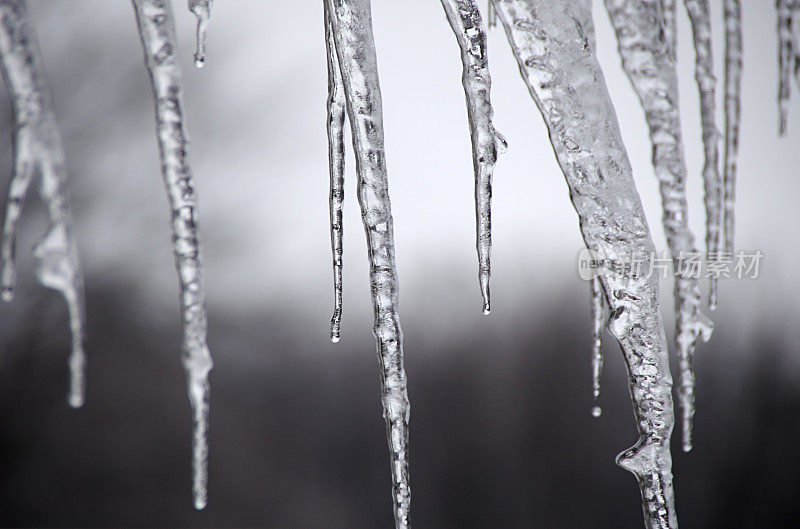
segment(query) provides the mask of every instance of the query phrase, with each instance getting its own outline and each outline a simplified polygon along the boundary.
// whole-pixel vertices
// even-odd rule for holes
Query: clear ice
[[[676,38],[676,23],[677,7],[676,0],[660,0],[662,14],[663,18],[664,40],[668,43],[673,61],[676,60],[677,43]]]
[[[593,323],[592,340],[592,364],[593,398],[595,403],[592,409],[592,415],[598,418],[601,414],[601,407],[597,404],[600,394],[600,379],[603,366],[602,343],[602,337],[603,329],[606,317],[605,311],[604,292],[599,277],[595,277],[590,281],[591,297],[591,314]]]
[[[336,54],[342,78],[349,122],[351,126],[358,178],[358,198],[367,241],[370,264],[370,278],[374,316],[374,332],[381,371],[381,395],[391,461],[393,507],[396,529],[405,529],[409,526],[410,494],[408,443],[410,409],[403,358],[402,337],[398,313],[398,285],[385,153],[381,95],[379,83],[369,0],[325,0],[325,6],[332,31]]]
[[[679,362],[679,385],[678,398],[682,412],[682,447],[687,452],[692,446],[692,420],[694,413],[694,375],[692,367],[692,357],[698,337],[708,340],[713,329],[712,322],[700,311],[701,297],[697,280],[687,268],[689,256],[697,255],[694,245],[694,236],[688,226],[686,187],[686,165],[683,152],[677,76],[668,41],[661,29],[664,25],[659,0],[605,0],[606,7],[617,37],[622,64],[638,96],[645,113],[652,145],[652,160],[656,175],[659,180],[663,212],[662,220],[667,241],[676,272],[674,286],[676,321],[675,341]]]
[[[326,44],[328,77],[327,128],[329,154],[330,193],[329,197],[330,231],[333,262],[334,294],[334,309],[330,329],[330,338],[333,343],[340,341],[341,332],[342,302],[343,218],[342,212],[344,197],[344,171],[345,157],[343,140],[346,104],[343,82],[336,52],[332,26],[327,8],[324,17]]]
[[[208,377],[213,364],[206,341],[207,329],[204,280],[197,226],[197,200],[194,181],[188,159],[188,143],[183,112],[181,72],[178,61],[173,15],[170,0],[133,0],[146,66],[149,72],[155,101],[156,124],[162,175],[167,192],[171,213],[174,251],[180,286],[183,332],[182,361],[188,377],[188,393],[193,413],[192,477],[194,505],[197,510],[203,509],[207,503],[207,473],[208,443],[207,439],[210,391]]]
[[[734,237],[735,223],[734,219],[735,191],[740,124],[742,57],[742,48],[741,9],[740,0],[724,0],[725,42],[725,133],[724,156],[724,227],[725,239],[724,252],[733,254],[734,248]]]
[[[776,0],[776,7],[778,19],[779,71],[779,89],[778,96],[779,118],[779,133],[782,137],[786,134],[788,119],[789,102],[791,94],[791,83],[792,69],[800,89],[800,2],[796,0]]]
[[[695,52],[695,76],[700,98],[700,109],[705,161],[703,171],[706,217],[706,250],[709,261],[718,259],[721,251],[722,192],[723,191],[719,168],[719,150],[718,145],[720,134],[717,128],[715,114],[716,110],[715,95],[716,80],[713,69],[713,53],[710,15],[706,0],[683,0],[688,13],[692,27]],[[712,275],[709,279],[709,306],[712,310],[716,308],[718,295],[718,280]]]
[[[483,300],[483,312],[488,315],[490,311],[490,293],[489,284],[491,272],[490,260],[491,244],[491,190],[492,174],[498,155],[507,148],[506,140],[495,129],[492,123],[493,111],[490,98],[491,86],[491,79],[488,67],[487,40],[479,9],[475,0],[441,0],[446,16],[459,44],[463,68],[462,73],[462,82],[465,93],[471,134],[475,183],[476,223],[476,243],[479,265],[479,282]]]
[[[73,408],[81,407],[85,401],[85,310],[83,282],[67,199],[65,153],[53,109],[42,58],[34,31],[29,19],[26,2],[22,0],[0,1],[0,59],[3,77],[11,97],[14,117],[13,148],[13,173],[10,180],[0,247],[0,281],[3,300],[13,300],[17,277],[16,252],[17,228],[28,189],[36,172],[40,177],[39,193],[46,206],[49,219],[48,231],[34,247],[38,279],[44,286],[59,291],[67,303],[71,330],[70,383],[68,402]]]
[[[590,1],[556,2],[549,0],[495,0],[494,4],[519,64],[521,73],[546,123],[557,159],[566,179],[585,243],[597,258],[612,262],[629,262],[635,256],[651,256],[654,248],[620,132],[615,112],[594,49],[594,31]],[[607,328],[621,345],[628,370],[629,386],[640,437],[636,443],[617,457],[617,463],[634,474],[640,484],[646,527],[677,529],[672,479],[670,443],[674,417],[666,339],[658,301],[658,286],[655,279],[602,267],[599,271],[611,312]]]
[[[197,20],[196,33],[196,51],[194,56],[195,66],[201,68],[205,65],[207,41],[207,32],[210,19],[210,12],[213,4],[213,0],[188,0],[188,5],[189,9],[195,16]]]

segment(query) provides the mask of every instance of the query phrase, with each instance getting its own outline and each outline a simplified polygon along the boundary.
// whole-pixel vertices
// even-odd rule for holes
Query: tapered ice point
[[[734,235],[735,225],[734,216],[735,194],[741,106],[742,47],[741,9],[740,0],[724,0],[725,38],[725,140],[723,185],[724,183],[724,212],[725,252],[730,254],[734,253]]]
[[[686,270],[688,259],[700,256],[694,246],[694,236],[689,228],[686,189],[686,172],[679,107],[678,80],[667,32],[661,34],[661,26],[668,27],[675,21],[662,20],[662,16],[674,9],[674,4],[668,10],[659,5],[659,0],[605,0],[606,7],[616,34],[623,66],[640,100],[648,125],[652,147],[652,160],[656,175],[659,180],[663,214],[662,221],[675,271],[674,289],[676,329],[675,333],[676,349],[679,360],[679,380],[678,403],[690,419],[682,421],[684,431],[690,435],[693,408],[694,376],[691,370],[691,359],[698,338],[711,323],[700,309],[702,302],[696,276]]]
[[[155,104],[156,127],[163,180],[170,204],[174,255],[179,279],[183,329],[182,361],[187,377],[187,388],[193,414],[192,481],[194,504],[197,509],[203,509],[207,502],[207,481],[209,394],[208,374],[214,365],[206,343],[207,329],[204,276],[197,224],[197,200],[193,175],[189,164],[188,143],[183,111],[181,72],[177,57],[177,45],[171,3],[167,0],[133,0],[146,66],[150,75]],[[211,2],[197,2],[207,5]]]
[[[471,135],[475,185],[476,225],[476,247],[478,255],[479,281],[483,302],[483,312],[488,315],[490,308],[490,290],[489,286],[491,273],[490,255],[491,251],[491,187],[493,170],[498,157],[507,147],[506,139],[492,126],[493,110],[490,97],[491,89],[491,77],[488,67],[487,36],[476,0],[440,0],[459,46],[462,63],[462,83],[465,94]]]
[[[210,20],[210,12],[213,4],[213,0],[188,0],[188,7],[197,19],[196,34],[196,51],[194,56],[195,66],[198,68],[203,68],[206,59],[207,37],[208,27]]]
[[[695,76],[700,98],[700,108],[704,157],[703,178],[704,184],[706,219],[706,252],[709,260],[718,259],[721,250],[722,196],[723,190],[719,167],[719,152],[718,143],[721,136],[716,125],[715,111],[716,105],[715,101],[716,79],[714,75],[711,22],[707,0],[683,0],[691,22],[695,52]],[[709,307],[716,305],[718,286],[718,278],[712,275],[709,279]]]
[[[324,8],[325,14],[324,18],[328,77],[327,125],[330,189],[329,200],[330,232],[333,263],[334,297],[334,311],[331,322],[330,338],[333,343],[339,342],[341,331],[342,304],[343,230],[344,174],[345,155],[344,150],[344,130],[346,103],[341,70],[339,65],[332,25],[329,16],[328,10]]]
[[[395,529],[407,529],[409,525],[411,494],[410,486],[408,441],[410,412],[398,309],[398,284],[384,143],[383,115],[369,0],[325,0],[326,16],[326,32],[330,31],[333,38],[327,38],[329,49],[329,89],[332,70],[335,89],[337,81],[335,63],[331,69],[330,61],[338,62],[343,92],[347,94],[347,110],[352,133],[358,179],[358,195],[362,219],[367,238],[375,335],[381,372],[381,396],[389,449]],[[334,138],[332,153],[338,155],[339,123],[329,127],[329,138]],[[338,160],[331,156],[332,184],[338,183]],[[336,206],[332,200],[332,234],[336,233]],[[340,116],[338,105],[330,115]],[[329,102],[339,100],[329,96]],[[332,193],[332,199],[339,195]]]
[[[36,275],[42,285],[60,292],[67,304],[71,337],[71,351],[68,363],[70,374],[68,404],[76,408],[82,406],[85,400],[85,321],[84,288],[76,244],[73,233],[66,189],[66,165],[61,136],[56,122],[38,43],[28,18],[27,5],[23,0],[0,1],[0,64],[4,80],[11,97],[15,124],[13,137],[14,167],[10,181],[0,244],[0,280],[3,301],[13,300],[17,275],[16,252],[17,228],[26,195],[35,172],[40,176],[39,194],[46,205],[49,223],[47,232],[36,244],[33,251],[36,262]]]

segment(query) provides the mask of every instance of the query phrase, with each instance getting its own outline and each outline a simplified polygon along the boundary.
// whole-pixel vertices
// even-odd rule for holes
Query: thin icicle
[[[210,19],[210,14],[213,3],[213,0],[188,0],[188,6],[190,10],[197,18],[196,35],[196,52],[194,56],[195,66],[200,69],[205,65],[207,42],[207,32]]]
[[[369,250],[371,291],[374,313],[374,332],[381,371],[381,395],[391,460],[394,516],[396,529],[405,529],[409,526],[410,492],[408,461],[408,425],[410,414],[406,376],[403,363],[402,335],[398,313],[398,281],[394,254],[393,225],[388,189],[388,178],[385,159],[382,105],[373,35],[369,0],[325,0],[333,31],[337,55],[342,75],[357,164],[359,202]]]
[[[0,282],[2,286],[2,298],[6,301],[13,300],[17,277],[16,253],[17,227],[28,188],[36,171],[41,177],[39,193],[47,208],[49,219],[48,231],[34,248],[39,281],[46,287],[59,291],[67,303],[71,330],[70,383],[68,401],[71,407],[79,408],[85,403],[85,320],[84,287],[68,204],[66,188],[66,170],[64,150],[53,110],[42,59],[33,28],[29,20],[26,3],[22,0],[0,1],[0,55],[3,78],[11,97],[15,123],[13,138],[14,168],[10,181],[0,248]]]
[[[672,59],[675,61],[677,57],[676,19],[677,11],[677,7],[676,0],[660,0],[661,8],[663,19],[664,37],[669,46]]]
[[[556,2],[549,0],[496,0],[495,4],[524,78],[548,128],[554,151],[569,186],[573,204],[579,216],[582,235],[587,246],[601,262],[629,262],[636,256],[651,256],[654,249],[616,117],[594,50],[594,34],[590,1]],[[657,297],[658,285],[652,277],[625,273],[616,266],[598,270],[611,310],[608,329],[621,344],[628,369],[630,388],[640,438],[635,445],[618,456],[617,463],[635,475],[640,485],[647,528],[677,528],[672,482],[670,440],[674,418],[666,340]]]
[[[662,222],[675,270],[681,272],[675,276],[674,289],[676,320],[675,340],[679,363],[679,401],[682,412],[683,450],[691,450],[692,420],[694,413],[694,376],[692,368],[692,357],[698,337],[708,340],[713,329],[712,322],[700,311],[701,299],[697,278],[684,269],[684,260],[697,253],[694,246],[694,236],[689,228],[686,191],[686,165],[683,152],[677,75],[666,38],[662,33],[662,21],[659,0],[605,0],[606,7],[616,34],[623,66],[640,100],[648,124],[652,147],[652,162],[659,181],[663,212]]]
[[[479,282],[483,299],[483,312],[488,315],[490,311],[490,293],[489,284],[491,272],[490,260],[491,244],[491,190],[492,174],[498,155],[507,148],[506,140],[495,130],[492,123],[493,111],[490,98],[491,79],[488,67],[487,40],[479,10],[475,0],[440,0],[460,48],[463,67],[462,82],[466,97],[472,144],[475,185],[476,218],[477,222],[476,242],[479,264]]]
[[[787,128],[789,104],[791,95],[791,76],[794,53],[792,43],[791,4],[792,0],[776,0],[779,58],[779,87],[778,96],[779,118],[779,136],[785,136]]]
[[[603,327],[606,320],[604,294],[599,277],[595,277],[590,281],[591,295],[591,314],[593,323],[592,342],[592,372],[594,405],[592,409],[592,416],[599,417],[602,411],[598,403],[600,392],[600,379],[603,367],[602,340]]]
[[[487,24],[489,28],[496,27],[497,21],[497,14],[492,0],[487,0],[488,4],[487,9]]]
[[[716,125],[715,110],[715,91],[716,81],[713,71],[713,58],[710,16],[706,0],[683,0],[691,21],[696,58],[695,78],[699,89],[701,118],[705,160],[703,171],[706,217],[706,251],[709,260],[718,259],[721,247],[722,195],[722,184],[719,168],[719,155],[718,142],[720,135]],[[717,304],[718,290],[717,278],[711,275],[709,283],[709,309],[714,310]]]
[[[208,447],[207,437],[210,393],[208,376],[213,364],[206,342],[207,328],[204,280],[197,226],[197,201],[194,181],[188,161],[188,142],[183,113],[181,70],[178,62],[173,15],[170,0],[133,0],[147,68],[150,75],[154,95],[158,142],[161,161],[161,171],[170,204],[174,251],[180,286],[183,328],[182,361],[188,377],[188,393],[193,412],[194,425],[192,455],[194,507],[202,510],[207,504],[207,469]]]
[[[734,248],[734,232],[735,228],[734,215],[736,175],[740,124],[741,90],[742,56],[742,48],[741,9],[740,0],[724,0],[725,40],[725,139],[724,162],[724,214],[725,252],[733,254]]]
[[[342,78],[335,47],[333,32],[327,8],[324,15],[326,41],[328,76],[327,125],[329,156],[330,190],[329,201],[331,242],[333,262],[334,288],[334,309],[330,329],[330,338],[333,343],[338,343],[341,333],[342,299],[343,218],[342,212],[344,197],[344,168],[345,160],[343,139],[346,103]]]

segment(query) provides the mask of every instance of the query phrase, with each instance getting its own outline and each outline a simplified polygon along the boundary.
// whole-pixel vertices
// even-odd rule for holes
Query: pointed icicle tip
[[[83,395],[70,394],[68,398],[68,403],[71,408],[76,409],[82,408],[85,403],[85,399]]]

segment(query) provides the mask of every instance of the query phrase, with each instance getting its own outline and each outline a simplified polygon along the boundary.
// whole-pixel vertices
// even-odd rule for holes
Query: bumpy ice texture
[[[64,150],[53,110],[41,55],[33,29],[28,16],[27,5],[23,0],[0,1],[0,64],[4,80],[11,97],[14,116],[14,130],[13,137],[14,165],[8,192],[0,246],[0,281],[2,288],[2,298],[7,301],[13,299],[17,276],[16,254],[17,228],[28,189],[36,171],[40,176],[39,193],[47,209],[49,220],[48,231],[34,248],[39,281],[45,286],[59,291],[67,303],[71,330],[70,383],[68,402],[73,408],[81,407],[85,400],[85,320],[84,287],[68,204],[66,188],[66,170]]]
[[[649,129],[652,146],[652,159],[656,175],[659,179],[663,213],[662,220],[666,237],[676,271],[674,290],[676,321],[675,341],[679,362],[679,401],[682,411],[683,450],[688,451],[692,445],[692,420],[694,413],[694,375],[692,367],[692,357],[698,337],[709,340],[713,327],[709,319],[700,311],[701,297],[697,280],[688,268],[688,259],[698,255],[694,247],[694,237],[688,226],[686,187],[686,167],[681,136],[681,123],[678,105],[679,96],[676,72],[668,43],[662,31],[664,25],[658,0],[606,0],[605,4],[616,33],[623,66],[642,104]]]
[[[330,229],[333,264],[334,294],[334,311],[331,322],[330,331],[331,342],[337,343],[340,339],[341,331],[342,305],[343,214],[344,188],[344,170],[345,158],[343,137],[346,105],[343,82],[336,52],[332,26],[327,8],[325,11],[324,21],[325,25],[328,77],[327,128],[329,156],[330,193],[329,197]]]
[[[174,251],[180,286],[183,331],[182,360],[188,379],[188,393],[193,412],[192,482],[195,509],[203,509],[207,503],[207,473],[208,443],[207,439],[210,391],[208,378],[213,362],[206,342],[207,328],[204,279],[197,225],[197,200],[194,181],[188,159],[188,143],[183,111],[181,73],[178,61],[173,15],[170,0],[133,0],[146,66],[150,75],[155,102],[156,125],[162,175],[170,206]]]
[[[719,168],[719,150],[718,146],[720,134],[717,128],[715,115],[716,109],[715,97],[716,79],[713,72],[713,54],[710,15],[706,0],[683,0],[692,25],[695,54],[695,77],[699,92],[702,133],[705,159],[703,171],[706,217],[706,250],[709,260],[718,259],[721,250],[722,184]],[[709,308],[716,309],[718,292],[718,282],[716,277],[712,276],[709,282]]]
[[[725,127],[724,172],[723,178],[724,188],[724,224],[725,242],[724,251],[732,254],[734,250],[735,210],[735,191],[740,124],[741,104],[742,49],[741,8],[740,0],[724,0],[725,42]]]
[[[628,262],[635,256],[650,257],[653,246],[616,117],[594,49],[594,32],[589,1],[555,2],[547,0],[495,0],[494,4],[509,39],[523,76],[548,128],[552,145],[567,182],[586,246],[599,258],[607,261]],[[670,442],[674,418],[666,340],[657,297],[657,283],[650,277],[602,268],[598,271],[612,311],[607,328],[621,344],[628,371],[631,396],[640,437],[635,445],[618,456],[618,464],[633,473],[639,481],[647,528],[677,528],[672,480]]]
[[[475,185],[476,219],[477,223],[476,242],[479,264],[479,282],[483,299],[483,313],[490,314],[490,292],[489,283],[491,272],[490,260],[491,242],[491,191],[492,173],[499,153],[503,152],[507,146],[505,139],[494,128],[492,123],[493,111],[490,98],[491,79],[488,67],[487,40],[480,13],[475,0],[441,0],[447,18],[459,44],[463,68],[462,81],[466,97],[472,144]]]
[[[407,383],[403,360],[402,337],[398,313],[398,284],[393,236],[393,224],[388,189],[388,179],[385,156],[381,98],[369,0],[324,0],[333,33],[336,55],[341,72],[349,121],[351,126],[358,176],[358,198],[367,241],[370,264],[370,278],[374,316],[374,332],[381,371],[381,388],[383,412],[386,423],[391,467],[394,515],[396,529],[404,529],[409,526],[410,492],[408,451],[410,407],[407,392]]]

